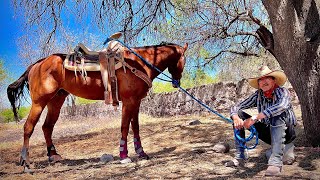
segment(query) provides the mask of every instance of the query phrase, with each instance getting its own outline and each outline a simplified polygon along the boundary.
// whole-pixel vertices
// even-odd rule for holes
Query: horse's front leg
[[[124,100],[123,102],[122,109],[122,113],[121,130],[120,149],[120,155],[119,153],[121,163],[128,163],[132,162],[130,158],[128,157],[127,138],[128,135],[130,122],[132,118],[132,112],[133,106],[129,104],[132,104],[130,103],[126,103]]]
[[[142,146],[140,137],[139,132],[139,119],[138,121],[139,113],[139,107],[138,105],[135,109],[135,110],[132,115],[133,116],[132,119],[131,124],[132,130],[134,134],[134,144],[135,152],[138,154],[139,158],[148,159],[149,159],[149,157],[144,151]]]

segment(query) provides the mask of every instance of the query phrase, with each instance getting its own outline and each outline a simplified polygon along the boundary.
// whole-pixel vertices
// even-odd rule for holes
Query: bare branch
[[[252,10],[249,10],[247,13],[249,17],[250,17],[252,21],[256,23],[256,24],[260,26],[265,26],[263,25],[262,25],[260,20],[252,15]]]
[[[20,8],[26,19],[29,19],[27,32],[32,33],[36,31],[46,35],[47,38],[42,38],[40,43],[43,51],[47,48],[49,49],[57,37],[57,34],[61,35],[61,32],[69,27],[62,27],[66,24],[64,18],[59,17],[65,13],[76,16],[83,27],[94,26],[98,27],[101,32],[105,33],[105,29],[108,33],[115,31],[122,31],[124,35],[124,41],[127,43],[132,43],[140,40],[139,36],[151,35],[152,39],[148,42],[167,41],[173,41],[176,43],[185,43],[187,40],[195,52],[189,55],[198,61],[203,61],[204,54],[199,54],[199,49],[206,49],[203,51],[209,51],[205,55],[223,61],[220,56],[226,53],[242,55],[251,55],[255,56],[261,47],[257,45],[256,39],[261,40],[259,33],[255,31],[255,24],[261,25],[261,21],[253,16],[251,11],[253,2],[257,2],[262,3],[258,0],[253,0],[249,3],[245,1],[232,0],[228,1],[200,1],[146,0],[137,1],[133,0],[114,0],[68,1],[68,5],[66,0],[26,0],[22,1],[14,0],[16,6]],[[85,21],[80,21],[88,15],[93,18],[94,24]],[[235,49],[240,52],[233,52],[229,49]],[[215,49],[222,50],[220,52]]]

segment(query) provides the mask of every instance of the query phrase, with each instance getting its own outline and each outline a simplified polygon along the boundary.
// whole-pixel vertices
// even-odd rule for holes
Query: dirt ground
[[[165,118],[154,118],[144,115],[140,115],[140,134],[145,152],[150,156],[150,160],[138,159],[134,151],[132,132],[130,132],[128,140],[129,155],[134,162],[127,164],[121,164],[119,160],[120,118],[98,119],[91,118],[75,120],[60,119],[55,127],[53,138],[58,152],[64,158],[60,163],[48,164],[46,153],[46,146],[41,128],[43,121],[38,123],[30,142],[30,156],[34,173],[23,173],[23,168],[18,163],[22,142],[23,130],[23,123],[0,124],[0,179],[265,179],[264,174],[267,167],[267,160],[265,156],[265,152],[269,146],[260,141],[258,147],[248,152],[250,157],[244,168],[234,168],[224,167],[224,162],[232,158],[235,150],[232,143],[233,137],[231,125],[214,115],[198,116],[184,116]],[[272,179],[320,179],[320,148],[308,147],[304,137],[301,119],[301,113],[297,112],[299,123],[297,127],[298,137],[295,142],[296,160],[293,165],[285,165],[281,176]],[[228,142],[231,146],[231,151],[225,154],[214,152],[212,148],[217,142]],[[100,163],[100,157],[104,154],[112,154],[116,160],[106,163]],[[199,120],[202,124],[194,125],[189,125],[189,121]]]

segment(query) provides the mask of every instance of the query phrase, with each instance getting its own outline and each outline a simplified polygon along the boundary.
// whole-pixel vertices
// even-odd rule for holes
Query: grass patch
[[[185,88],[185,89],[203,85],[212,84],[218,82],[218,78],[217,77],[213,77],[207,74],[202,71],[199,70],[194,73],[196,74],[184,74],[181,80],[181,87]],[[155,81],[154,83],[153,81],[153,86],[152,91],[155,93],[171,92],[179,90],[177,88],[173,88],[171,82]]]
[[[2,122],[8,123],[9,122],[13,122],[15,121],[14,116],[12,109],[5,109],[0,112],[0,116],[2,120]],[[20,107],[18,110],[18,115],[19,119],[25,118],[28,115],[31,108],[32,107]]]
[[[76,103],[77,105],[86,104],[92,104],[98,102],[98,100],[92,100],[86,99],[79,97],[76,98]]]

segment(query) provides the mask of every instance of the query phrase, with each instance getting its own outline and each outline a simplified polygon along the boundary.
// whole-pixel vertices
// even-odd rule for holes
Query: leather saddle
[[[90,49],[80,42],[75,48],[74,51],[69,53],[66,58],[64,62],[64,67],[69,70],[76,71],[101,71],[99,61],[99,53],[107,50],[107,48],[100,51],[95,51]],[[122,33],[118,32],[110,36],[110,38],[115,39],[117,39],[121,37]],[[120,64],[116,64],[116,69],[120,68],[122,65]],[[113,43],[115,42],[110,42]]]
[[[80,42],[74,51],[68,54],[64,62],[64,66],[66,69],[74,71],[76,77],[78,71],[85,79],[87,75],[87,71],[100,71],[104,87],[105,87],[105,104],[111,104],[116,107],[119,105],[118,90],[116,72],[117,69],[123,68],[125,73],[127,68],[135,75],[144,81],[150,89],[152,86],[152,80],[143,72],[130,65],[124,61],[124,47],[117,41],[112,40],[108,42],[108,47],[99,51],[92,51]],[[119,33],[115,33],[108,38],[117,39],[123,34]]]

